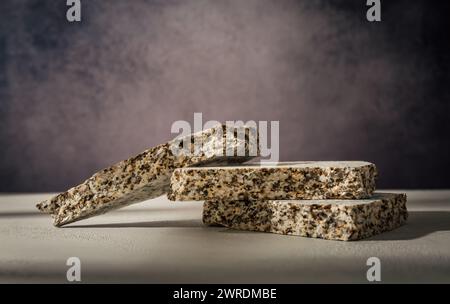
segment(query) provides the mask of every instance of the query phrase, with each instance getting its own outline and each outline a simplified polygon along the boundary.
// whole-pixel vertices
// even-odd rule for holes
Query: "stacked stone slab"
[[[203,221],[207,225],[219,225],[235,229],[268,232],[321,238],[333,240],[356,240],[372,236],[396,228],[405,223],[407,218],[406,194],[374,194],[377,173],[375,165],[367,162],[351,161],[349,162],[293,162],[272,164],[259,164],[224,167],[180,168],[174,171],[171,180],[171,187],[168,197],[172,200],[204,200]]]
[[[98,215],[145,200],[157,197],[168,192],[170,184],[170,178],[174,169],[189,166],[199,166],[207,164],[233,164],[245,162],[258,155],[259,151],[257,145],[257,128],[246,126],[228,127],[224,125],[218,125],[206,130],[178,138],[145,151],[136,156],[120,162],[96,173],[81,184],[38,204],[37,208],[41,211],[49,214],[53,217],[55,226],[60,226]]]
[[[256,164],[240,166],[231,166],[217,167],[207,166],[200,168],[183,168],[175,170],[171,179],[171,187],[168,197],[172,200],[200,200],[219,199],[231,201],[236,200],[280,200],[303,199],[358,199],[370,197],[375,188],[376,168],[372,163],[358,161],[344,162],[325,162],[282,162],[274,164]]]
[[[383,232],[395,229],[405,223],[408,216],[406,206],[406,196],[402,194],[376,193],[368,199],[348,200],[272,200],[238,201],[208,200],[204,203],[203,214],[203,220],[206,225],[219,225],[235,229],[265,232],[345,241],[356,240],[373,236]]]
[[[172,140],[98,172],[79,185],[38,204],[37,209],[54,217],[54,226],[61,226],[101,214],[167,193],[170,200],[204,200],[203,221],[206,225],[219,225],[235,229],[258,231],[313,237],[335,240],[356,240],[394,229],[407,221],[406,194],[374,194],[377,173],[375,165],[367,162],[354,161],[340,162],[288,162],[272,164],[241,164],[259,155],[257,128],[246,126],[233,126],[219,125],[209,129]]]

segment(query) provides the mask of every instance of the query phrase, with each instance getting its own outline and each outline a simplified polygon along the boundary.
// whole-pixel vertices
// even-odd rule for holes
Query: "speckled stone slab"
[[[199,165],[210,163],[219,164],[238,163],[246,161],[254,157],[253,150],[254,136],[257,142],[257,129],[247,126],[231,128],[232,132],[223,125],[218,125],[212,128],[183,137],[178,138],[145,151],[136,156],[120,162],[96,173],[91,177],[79,185],[46,201],[37,204],[37,208],[41,211],[52,215],[55,226],[60,226],[104,213],[110,210],[119,208],[148,199],[154,198],[168,192],[170,183],[170,176],[175,168]],[[245,136],[235,136],[239,132],[244,132]],[[227,131],[233,135],[227,137]],[[193,145],[199,142],[204,143],[200,145]],[[174,151],[174,145],[178,149]],[[226,149],[232,149],[228,153]]]
[[[405,194],[376,193],[371,198],[362,200],[297,200],[279,201],[275,200],[265,201],[205,201],[203,211],[203,222],[207,225],[219,225],[234,229],[256,231],[327,239],[347,241],[363,239],[387,231],[395,229],[405,223],[408,217]]]
[[[375,189],[375,181],[377,173],[375,165],[367,162],[357,161],[339,161],[335,162],[323,161],[321,162],[283,162],[275,164],[256,164],[227,167],[217,167],[183,168],[175,170],[171,179],[171,187],[168,197],[172,200],[206,200],[210,199],[233,200],[260,200],[295,199],[358,199],[370,197]]]

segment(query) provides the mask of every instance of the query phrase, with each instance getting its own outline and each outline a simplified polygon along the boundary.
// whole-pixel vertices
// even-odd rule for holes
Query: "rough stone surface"
[[[280,201],[205,201],[203,211],[203,222],[208,225],[219,225],[235,229],[275,233],[289,235],[294,235],[332,240],[339,240],[346,241],[363,239],[383,232],[395,229],[406,222],[408,215],[406,205],[406,194],[401,194],[378,193],[369,199],[359,200],[302,200]]]
[[[170,177],[174,169],[179,167],[201,165],[211,163],[217,164],[224,163],[237,163],[246,161],[252,158],[251,154],[249,137],[257,135],[256,129],[247,127],[238,127],[233,129],[237,132],[244,130],[246,137],[227,136],[225,125],[219,125],[212,128],[183,137],[178,138],[145,151],[134,157],[130,158],[98,172],[82,183],[50,199],[37,204],[38,209],[53,216],[55,226],[59,226],[104,213],[110,210],[120,208],[138,202],[160,196],[169,190]],[[175,154],[172,151],[174,146],[183,148],[183,139],[186,144],[190,144],[190,148]],[[194,150],[194,142],[204,142],[195,156],[188,152]],[[226,148],[232,148],[235,156],[226,156]],[[237,156],[238,149],[245,151],[244,156]]]
[[[256,164],[227,167],[215,167],[183,168],[175,170],[171,179],[171,189],[168,196],[170,200],[206,200],[210,199],[233,200],[266,200],[289,199],[358,199],[370,197],[375,189],[375,181],[377,174],[375,165],[367,162],[356,161],[334,162],[322,161],[324,162],[283,162],[271,165],[265,164]]]

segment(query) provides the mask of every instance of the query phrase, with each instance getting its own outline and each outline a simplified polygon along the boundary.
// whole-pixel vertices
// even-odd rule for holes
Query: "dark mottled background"
[[[450,188],[449,132],[450,128],[450,20],[450,1],[382,0],[382,23],[370,23],[365,20],[366,0],[306,0],[302,1],[256,0],[213,1],[139,0],[82,0],[82,23],[66,22],[66,0],[1,0],[0,5],[0,191],[57,191],[79,182],[97,170],[170,138],[170,126],[176,120],[193,120],[193,112],[203,112],[204,120],[279,120],[281,130],[280,149],[282,160],[329,160],[360,159],[375,162],[380,170],[379,186],[385,188]]]

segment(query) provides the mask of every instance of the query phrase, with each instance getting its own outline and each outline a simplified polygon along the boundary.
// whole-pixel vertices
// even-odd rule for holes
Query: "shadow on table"
[[[444,231],[450,231],[450,212],[446,211],[409,211],[409,217],[406,224],[392,231],[386,232],[365,240],[368,241],[378,241],[403,240],[407,240],[419,238],[435,232]]]
[[[50,215],[39,211],[36,209],[32,211],[0,211],[0,219],[22,218],[29,217],[49,217]],[[134,213],[141,214],[144,212],[178,212],[182,209],[187,209],[190,207],[181,207],[177,206],[176,208],[157,208],[153,207],[151,208],[129,209],[125,208],[116,210],[114,210],[114,213],[125,213],[129,214]]]
[[[364,240],[367,241],[382,241],[403,240],[407,240],[419,238],[435,232],[444,231],[450,231],[450,212],[446,211],[410,211],[407,223],[403,226],[392,231],[386,232],[376,236]],[[70,225],[63,227],[67,229],[74,228],[172,228],[191,228],[204,227],[200,219],[193,219],[191,220],[152,221],[142,222],[114,223],[77,225]],[[230,233],[238,233],[241,231],[227,230]]]
[[[186,228],[199,227],[203,227],[202,223],[200,219],[196,220],[182,220],[160,221],[137,222],[119,223],[92,224],[80,225],[69,225],[61,228],[173,228],[171,227],[177,228],[181,227]]]
[[[7,211],[9,212],[0,212],[0,219],[4,218],[5,219],[18,218],[33,217],[37,216],[41,216],[45,215],[45,214],[37,212],[38,211],[32,212],[23,211],[21,212],[11,212]]]

